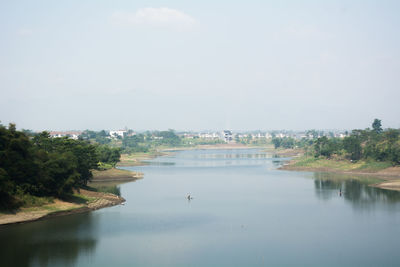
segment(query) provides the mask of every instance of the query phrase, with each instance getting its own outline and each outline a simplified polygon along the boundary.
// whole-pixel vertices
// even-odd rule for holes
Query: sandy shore
[[[52,217],[61,216],[86,212],[95,210],[106,207],[117,205],[125,202],[125,199],[116,195],[108,193],[97,192],[80,189],[79,194],[89,199],[91,199],[85,203],[78,203],[68,202],[57,199],[52,203],[40,207],[28,208],[24,208],[14,213],[0,214],[0,224],[1,226],[18,223],[23,223],[50,218]]]

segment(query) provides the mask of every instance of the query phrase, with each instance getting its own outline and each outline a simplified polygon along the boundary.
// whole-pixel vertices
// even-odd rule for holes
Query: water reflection
[[[144,165],[160,166],[172,166],[176,164],[173,162],[165,162],[157,161],[153,160],[155,161],[143,161]]]
[[[80,254],[84,254],[89,255],[93,253],[96,247],[97,240],[94,237],[95,228],[94,221],[90,213],[57,218],[25,224],[23,228],[19,225],[6,226],[0,230],[0,257],[2,266],[55,266],[57,262],[61,262],[63,266],[71,266],[75,264],[77,259]]]
[[[147,162],[148,165],[164,167],[172,166],[175,167],[221,167],[232,166],[237,167],[262,165],[269,164],[272,160],[275,166],[279,166],[281,159],[273,158],[272,154],[260,152],[260,149],[248,149],[244,150],[214,150],[200,151],[182,151],[174,156],[172,157],[167,157],[157,158]]]
[[[400,202],[400,192],[396,191],[382,189],[371,186],[370,185],[378,182],[379,180],[369,177],[362,177],[329,173],[313,173],[314,180],[315,192],[320,199],[327,200],[337,197],[342,197],[347,201],[351,202],[354,207],[362,209],[369,208],[381,204],[392,204]]]
[[[232,151],[232,153],[227,153],[224,151],[225,153],[207,153],[194,155],[192,158],[201,159],[261,159],[270,158],[270,155],[265,153],[237,153],[237,151]]]

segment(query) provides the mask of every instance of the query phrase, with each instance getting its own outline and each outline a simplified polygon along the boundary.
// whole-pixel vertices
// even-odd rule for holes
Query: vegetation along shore
[[[28,130],[18,131],[13,123],[7,127],[0,124],[0,225],[24,222],[64,215],[85,212],[122,203],[124,200],[120,195],[118,184],[143,178],[144,174],[116,168],[116,167],[144,165],[148,160],[157,156],[167,155],[174,152],[168,150],[186,149],[191,147],[213,145],[219,144],[224,146],[222,141],[197,139],[187,140],[179,137],[172,131],[158,131],[113,138],[109,138],[105,132],[84,131],[77,139],[66,137],[51,137],[49,132],[34,133]]]
[[[382,188],[394,190],[400,190],[400,131],[397,129],[382,129],[380,120],[375,119],[372,125],[372,129],[354,130],[347,136],[343,138],[329,138],[325,136],[315,138],[311,140],[302,140],[300,141],[276,138],[272,140],[276,149],[281,150],[285,148],[286,150],[294,148],[299,152],[292,160],[279,169],[286,170],[324,172],[330,172],[375,177],[384,181],[373,185]]]
[[[132,181],[142,177],[141,173],[115,169],[116,164],[120,158],[120,149],[84,140],[74,140],[66,137],[62,138],[51,138],[47,132],[32,135],[22,131],[17,131],[15,125],[11,124],[7,127],[0,125],[0,225],[30,221],[57,216],[84,212],[122,203],[124,200],[120,195],[115,183],[113,186],[96,186],[97,182],[114,181]]]
[[[375,119],[371,129],[355,130],[343,137],[328,136],[314,130],[308,131],[306,138],[278,137],[273,136],[270,140],[234,137],[232,142],[226,143],[220,140],[209,140],[198,138],[185,138],[176,134],[171,130],[131,134],[109,138],[105,132],[85,131],[76,139],[65,137],[50,137],[49,132],[33,133],[29,131],[18,131],[13,123],[7,127],[0,125],[0,225],[15,222],[29,221],[48,217],[87,211],[121,203],[125,200],[119,196],[119,184],[143,178],[143,174],[115,168],[118,167],[142,165],[154,157],[169,155],[179,150],[196,149],[237,149],[257,147],[281,157],[292,157],[291,161],[280,168],[284,170],[331,172],[380,178],[383,182],[374,185],[387,189],[400,190],[400,129],[382,129],[381,120]]]

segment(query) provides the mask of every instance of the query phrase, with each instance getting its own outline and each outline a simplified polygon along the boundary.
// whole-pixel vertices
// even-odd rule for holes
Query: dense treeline
[[[343,156],[351,160],[371,159],[378,161],[385,161],[390,162],[394,165],[400,164],[400,129],[389,129],[383,130],[381,126],[381,121],[376,118],[372,125],[372,129],[358,130],[353,130],[350,135],[342,139],[338,139],[334,138],[330,139],[323,137],[317,139],[314,145],[314,153],[316,157],[320,156],[324,156],[328,158],[332,157],[334,155]]]
[[[344,158],[355,161],[363,159],[366,160],[371,159],[377,161],[383,161],[392,163],[394,165],[400,165],[400,129],[382,129],[381,121],[376,118],[372,124],[372,129],[369,128],[362,130],[357,129],[352,131],[349,135],[343,138],[336,138],[324,136],[312,139],[308,139],[296,140],[292,138],[274,138],[272,141],[276,148],[281,147],[287,148],[302,147],[306,149],[310,153],[316,157],[320,157],[320,156],[328,158],[335,157]]]
[[[144,134],[137,134],[129,136],[123,136],[122,141],[121,148],[124,153],[147,152],[156,147],[161,146],[166,146],[175,147],[183,145],[182,139],[172,130],[167,131],[159,131],[149,132],[149,131]]]
[[[97,168],[100,161],[104,161],[111,164],[115,164],[120,159],[119,150],[101,146],[94,145],[84,140],[76,140],[65,138],[50,138],[49,133],[45,132],[29,137],[25,132],[17,131],[15,125],[11,124],[7,127],[0,125],[0,206],[6,207],[15,200],[14,196],[19,195],[27,194],[35,196],[51,196],[60,197],[66,194],[71,193],[73,188],[78,188],[86,185],[88,181],[92,178],[91,170]]]
[[[112,141],[110,140],[112,139],[108,138],[108,134],[107,132],[103,130],[98,132],[94,131],[86,130],[81,134],[80,138],[86,140],[93,140],[97,143],[102,144],[108,144]]]

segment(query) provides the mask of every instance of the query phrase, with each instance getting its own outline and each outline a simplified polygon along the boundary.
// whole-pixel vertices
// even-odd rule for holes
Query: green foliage
[[[106,163],[102,162],[99,162],[98,165],[97,169],[100,170],[106,170],[114,168],[115,167],[111,164]]]
[[[214,139],[209,139],[194,137],[196,138],[182,138],[181,141],[181,145],[183,146],[187,146],[204,145],[210,145],[226,143],[224,141],[218,138]]]
[[[91,189],[98,192],[110,193],[119,196],[121,195],[120,187],[115,185],[110,185],[112,186],[103,185],[105,186],[97,186],[94,188]]]
[[[314,149],[315,155],[316,157],[323,156],[330,158],[332,154],[337,153],[341,148],[341,143],[338,139],[332,138],[329,139],[325,136],[318,138],[314,144]]]
[[[179,136],[175,134],[176,133],[172,130],[167,130],[169,131],[155,131],[153,134],[153,139],[156,140],[155,143],[160,145],[162,144],[170,146],[178,146],[181,144],[181,140]]]
[[[98,154],[95,146],[84,140],[74,140],[66,138],[50,138],[49,133],[45,132],[35,135],[31,140],[23,131],[17,131],[14,124],[10,124],[8,129],[0,124],[0,206],[5,207],[10,207],[13,203],[17,206],[25,203],[21,196],[26,195],[36,197],[52,196],[59,197],[71,193],[73,188],[77,188],[85,185],[92,177],[91,169],[96,169],[99,161]],[[110,157],[114,162],[119,156],[119,151],[113,150]]]
[[[381,121],[382,120],[376,119],[375,119],[372,124],[372,127],[374,131],[378,134],[382,132]]]
[[[275,148],[283,148],[287,149],[300,148],[306,148],[312,145],[314,141],[311,139],[303,138],[299,140],[297,140],[291,137],[287,137],[279,138],[274,137],[273,139],[272,137],[272,142]]]
[[[113,168],[120,160],[120,148],[112,148],[106,145],[100,145],[96,147],[96,152],[98,156],[99,162],[111,165]]]
[[[184,146],[185,142],[172,130],[162,131],[147,132],[144,134],[139,134],[128,136],[123,136],[122,141],[121,151],[128,154],[142,152],[148,152],[155,149],[157,147],[163,146],[164,147],[177,147]]]
[[[138,135],[126,136],[122,139],[122,151],[129,154],[133,153],[142,152],[148,152],[150,148],[151,145],[145,140],[152,140],[147,138],[142,134],[136,134]]]
[[[349,158],[352,160],[358,160],[361,158],[362,152],[361,142],[360,138],[356,135],[350,135],[352,136],[345,137],[343,140],[343,147],[345,151],[349,154]]]
[[[272,143],[273,143],[275,148],[279,148],[280,147],[288,149],[293,148],[296,146],[296,140],[293,138],[289,137],[286,137],[282,138],[274,138],[272,139]]]
[[[20,192],[17,193],[15,197],[19,203],[20,202],[24,207],[34,207],[41,206],[47,204],[53,203],[54,202],[54,198],[50,197],[39,197],[24,193],[20,191]]]
[[[96,143],[101,144],[110,144],[111,142],[111,140],[108,135],[104,130],[98,132],[87,130],[80,135],[80,137],[81,139],[86,140],[94,140]]]
[[[343,139],[323,136],[314,140],[312,144],[304,145],[312,148],[312,151],[315,157],[324,157],[329,158],[334,155],[341,156],[343,155],[347,158],[353,161],[364,160],[372,160],[380,162],[387,162],[393,165],[400,165],[400,129],[389,129],[383,130],[381,124],[381,120],[375,119],[372,125],[372,130],[368,128],[364,130],[357,129],[353,130],[351,134]],[[283,139],[275,140],[273,138],[274,145],[279,147]],[[310,131],[310,135],[315,136],[316,131]]]

